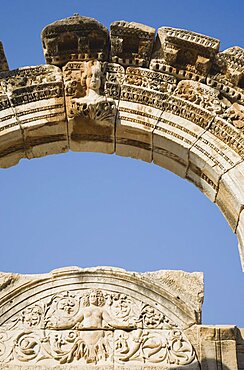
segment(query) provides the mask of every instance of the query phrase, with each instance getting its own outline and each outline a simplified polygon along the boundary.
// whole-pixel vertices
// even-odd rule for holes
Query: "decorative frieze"
[[[55,66],[45,66],[29,67],[2,73],[0,73],[0,94],[2,95],[4,104],[2,106],[3,110],[1,111],[2,123],[1,128],[4,134],[8,128],[15,126],[18,127],[23,135],[25,156],[28,158],[39,157],[44,155],[58,153],[67,151],[68,147],[67,142],[67,128],[64,101],[64,97],[62,77],[61,71]]]
[[[0,294],[0,306],[11,297],[13,303],[8,305],[7,312],[3,307],[0,311],[0,365],[8,367],[14,366],[25,369],[43,367],[52,368],[65,366],[65,369],[73,369],[79,366],[83,369],[104,369],[112,366],[122,369],[139,366],[142,370],[152,366],[157,370],[164,368],[173,369],[177,366],[188,369],[188,364],[193,369],[198,370],[199,366],[195,350],[188,338],[182,326],[185,314],[190,308],[191,304],[180,303],[181,285],[178,272],[169,271],[166,277],[175,278],[179,285],[177,291],[179,307],[175,306],[176,301],[168,290],[161,290],[163,286],[167,289],[163,281],[167,279],[162,272],[162,280],[161,287],[150,276],[129,273],[122,270],[109,268],[83,269],[60,269],[57,273],[35,277],[19,277],[10,285],[5,287]],[[202,276],[195,274],[188,274],[197,295],[202,291]],[[48,289],[50,279],[52,287]],[[161,276],[159,271],[156,276]],[[161,301],[165,302],[165,308]],[[183,307],[185,312],[181,311]]]

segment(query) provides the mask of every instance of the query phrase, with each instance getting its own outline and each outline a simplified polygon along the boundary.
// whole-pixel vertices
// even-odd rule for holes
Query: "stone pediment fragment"
[[[213,64],[213,68],[211,69],[209,78],[213,78],[218,81],[223,82],[227,80],[230,86],[237,87],[243,89],[244,85],[244,49],[238,46],[234,46],[225,50],[221,52],[216,55],[215,63]]]
[[[132,65],[143,67],[148,67],[150,60],[155,34],[155,29],[153,28],[139,23],[123,21],[116,21],[111,24],[110,39],[111,37],[111,59],[113,63],[119,63],[125,66]]]
[[[71,268],[55,270],[49,274],[28,276],[20,276],[0,292],[0,322],[1,344],[0,364],[31,369],[37,366],[49,368],[60,365],[66,365],[65,369],[87,366],[87,369],[95,365],[104,370],[105,366],[115,366],[115,369],[138,366],[142,369],[153,366],[157,369],[174,369],[176,365],[188,369],[199,369],[195,351],[186,334],[187,329],[200,321],[201,304],[198,296],[199,307],[186,300],[187,296],[181,294],[183,282],[173,282],[178,274],[173,271],[140,274],[127,272],[121,269],[102,267],[88,269]],[[203,288],[202,275],[185,273],[196,288],[196,296]],[[174,286],[174,294],[169,287],[169,280]]]
[[[58,66],[62,66],[70,60],[84,60],[97,59],[102,61],[107,60],[108,54],[108,30],[100,23],[96,20],[92,18],[80,16],[79,14],[75,14],[74,16],[57,21],[45,27],[42,32],[42,40],[45,58],[48,64],[53,64]]]
[[[174,28],[164,27],[158,28],[158,33],[153,52],[152,59],[152,66],[156,63],[162,64],[163,63],[176,67],[178,67],[203,76],[207,74],[210,68],[214,58],[219,49],[219,40],[193,32]]]

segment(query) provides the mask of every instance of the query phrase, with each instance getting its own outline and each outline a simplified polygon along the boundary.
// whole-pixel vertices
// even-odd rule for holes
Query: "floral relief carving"
[[[198,82],[185,80],[187,81],[180,81],[174,93],[174,95],[179,97],[185,100],[195,104],[213,113],[221,116],[225,111],[231,104],[230,101],[225,98],[220,97],[219,91],[213,88]]]
[[[155,308],[131,297],[126,294],[97,289],[87,289],[80,291],[65,291],[54,295],[24,309],[17,315],[2,325],[2,333],[0,337],[0,362],[9,363],[15,362],[20,363],[41,364],[46,360],[61,364],[106,364],[132,362],[150,364],[177,364],[184,365],[192,362],[195,358],[194,350],[182,331],[167,317]]]

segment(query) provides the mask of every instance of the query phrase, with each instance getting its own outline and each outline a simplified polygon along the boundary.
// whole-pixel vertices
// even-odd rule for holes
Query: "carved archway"
[[[4,168],[17,164],[21,158],[32,158],[65,152],[69,150],[111,153],[136,158],[159,165],[194,183],[211,201],[217,204],[238,237],[243,269],[244,265],[244,132],[243,84],[244,78],[244,50],[236,46],[219,53],[219,40],[192,32],[164,27],[159,29],[155,40],[155,29],[144,25],[122,21],[112,23],[110,37],[106,28],[95,20],[76,15],[47,26],[42,33],[43,44],[47,65],[22,68],[12,71],[7,71],[7,63],[2,49],[0,83],[0,166]]]

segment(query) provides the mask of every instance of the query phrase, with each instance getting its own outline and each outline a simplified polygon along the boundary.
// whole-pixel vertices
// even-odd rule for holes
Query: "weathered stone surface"
[[[236,231],[238,239],[238,243],[239,253],[241,258],[241,262],[243,270],[244,272],[244,209],[243,209],[240,214],[237,229]]]
[[[163,105],[169,91],[173,90],[175,85],[175,79],[162,74],[162,75],[145,69],[129,67],[126,71],[124,82],[121,88],[121,92],[119,104],[119,113],[116,124],[116,154],[121,155],[128,156],[150,162],[152,161],[152,134],[160,116]]]
[[[235,95],[233,90],[237,90],[235,91],[244,94],[241,90],[244,86],[244,49],[237,46],[235,46],[217,54],[215,60],[215,61],[209,74],[209,82],[211,79],[233,88],[230,91],[223,89],[223,93],[224,93],[228,96],[232,96],[233,99],[238,99],[242,98]]]
[[[153,52],[151,66],[154,69],[161,69],[163,65],[167,65],[175,67],[178,69],[185,70],[196,75],[206,76],[210,68],[214,58],[219,49],[219,40],[203,35],[197,33],[179,29],[166,27],[160,27],[158,31],[157,37]],[[184,73],[180,73],[176,70],[176,74],[184,78]],[[200,77],[196,79],[202,79]]]
[[[111,98],[104,95],[104,86],[102,86],[103,78],[105,74],[104,66],[98,61],[89,61],[87,62],[69,62],[64,68],[65,93],[66,101],[66,108],[68,119],[68,125],[70,149],[76,151],[93,151],[109,153],[114,153],[114,132],[115,120],[117,112],[116,102]]]
[[[42,40],[45,58],[47,63],[59,66],[64,66],[67,62],[72,60],[74,61],[79,60],[84,61],[96,59],[102,61],[107,60],[108,56],[108,30],[103,25],[93,18],[83,17],[76,13],[74,16],[57,21],[45,27],[42,32]]]
[[[185,178],[189,162],[189,151],[191,147],[200,135],[203,133],[204,129],[203,129],[187,119],[188,118],[180,117],[175,114],[165,112],[161,115],[153,134],[153,162],[167,169],[184,178]],[[182,100],[177,102],[185,104]]]
[[[110,35],[111,41],[111,60],[112,62],[121,64],[125,66],[134,65],[140,67],[148,67],[150,61],[153,45],[155,33],[156,30],[153,28],[139,23],[123,21],[112,22],[111,27]]]
[[[201,311],[203,302],[204,294],[204,290],[203,273],[197,272],[189,273],[184,271],[164,270],[158,270],[160,271],[146,272],[141,275],[146,277],[160,285],[166,286],[168,291],[172,294],[177,298],[185,302],[189,302],[195,309],[196,313],[196,317],[199,317],[199,322],[201,322]]]
[[[0,167],[5,168],[18,163],[21,158],[30,158],[72,150],[77,151],[95,151],[133,157],[157,164],[191,181],[211,200],[217,203],[235,232],[243,206],[243,186],[244,134],[244,53],[242,48],[236,46],[219,53],[219,40],[189,31],[166,27],[159,28],[156,42],[154,42],[155,29],[137,23],[122,21],[114,22],[111,26],[110,48],[108,30],[94,19],[77,15],[55,22],[44,29],[42,34],[44,50],[47,62],[54,65],[21,68],[15,71],[0,72]],[[238,229],[239,249],[243,250],[243,233],[241,223]],[[63,66],[62,71],[55,66]],[[3,55],[0,60],[5,60]]]
[[[55,270],[51,274],[18,276],[7,274],[1,274],[3,282],[0,293],[0,343],[1,347],[0,362],[2,366],[28,369],[33,368],[58,368],[73,369],[79,366],[84,369],[127,368],[134,368],[146,369],[153,366],[156,370],[165,368],[200,369],[194,348],[185,333],[185,329],[200,321],[201,303],[199,296],[203,291],[202,274],[170,271],[140,274],[127,272],[121,269],[102,267],[83,269],[74,267]],[[195,290],[191,292],[191,299],[187,301],[186,286],[187,277],[192,282]]]
[[[218,370],[220,365],[223,368],[236,370],[240,369],[238,367],[236,351],[236,328],[233,326],[199,326],[200,350],[201,355],[200,356],[201,369],[208,370]]]
[[[2,118],[3,123],[2,128],[4,137],[5,132],[11,124],[14,128],[19,128],[19,141],[22,134],[24,141],[23,150],[27,158],[37,157],[64,152],[68,150],[67,131],[67,127],[64,102],[62,75],[58,67],[50,66],[38,66],[36,67],[27,67],[0,74],[0,80],[1,84],[0,91],[2,95],[3,103]],[[7,110],[5,107],[10,106]],[[22,153],[21,157],[25,156]]]
[[[244,368],[244,329],[242,328],[243,329],[239,328],[241,329],[237,329],[237,354],[238,366],[238,370],[243,370]]]
[[[203,273],[187,273],[183,271],[159,271],[142,273],[128,272],[120,268],[104,267],[86,268],[68,267],[54,270],[50,274],[36,275],[0,274],[0,369],[29,370],[65,369],[108,370],[118,369],[123,370],[201,370],[219,370],[220,366],[227,370],[241,370],[243,362],[243,329],[238,329],[234,326],[219,326],[201,325],[201,307],[203,300]]]
[[[16,165],[19,161],[21,159],[26,157],[24,139],[22,131],[20,125],[16,121],[15,116],[11,108],[9,111],[11,118],[6,120],[0,127],[0,168],[7,168]],[[8,112],[0,112],[0,116],[1,115]],[[11,123],[7,123],[7,121],[11,121]],[[9,125],[9,128],[6,126]]]
[[[235,231],[238,224],[240,214],[244,207],[244,195],[242,185],[244,182],[244,163],[242,162],[231,169],[225,174],[221,178],[219,185],[219,189],[217,194],[216,201],[217,205],[220,207],[231,227]]]
[[[219,181],[222,175],[241,161],[241,157],[232,149],[216,137],[207,129],[198,139],[191,148],[189,154],[189,166],[186,177],[196,184],[199,189],[213,201],[215,201],[218,189]]]
[[[9,69],[7,61],[4,50],[2,42],[0,40],[0,72],[6,71],[10,70]]]

